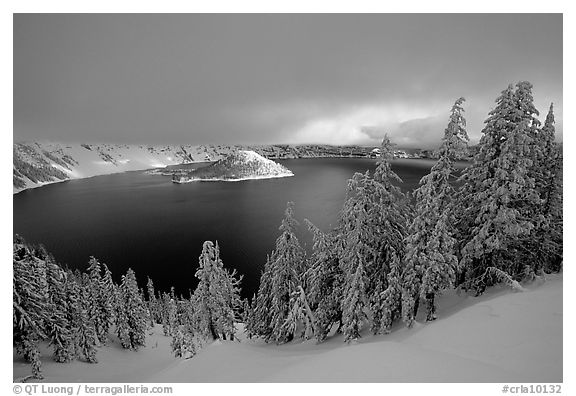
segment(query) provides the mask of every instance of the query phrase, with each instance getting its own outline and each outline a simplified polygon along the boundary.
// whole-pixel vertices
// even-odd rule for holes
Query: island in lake
[[[236,181],[256,179],[262,179],[286,177],[293,176],[292,172],[282,165],[266,158],[253,151],[247,150],[239,150],[232,153],[220,160],[207,166],[200,168],[178,173],[173,175],[172,181],[176,183],[184,183],[196,181]]]

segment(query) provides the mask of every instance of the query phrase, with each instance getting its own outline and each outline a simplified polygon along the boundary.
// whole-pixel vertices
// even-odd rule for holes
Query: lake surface
[[[287,201],[294,201],[296,218],[301,224],[298,235],[301,242],[308,250],[311,245],[311,238],[302,219],[307,218],[323,230],[329,230],[334,225],[345,198],[347,180],[356,172],[374,171],[376,160],[323,158],[278,161],[294,172],[295,177],[237,182],[197,182],[175,185],[168,176],[148,175],[141,171],[109,175],[64,182],[24,191],[13,196],[14,233],[22,235],[28,242],[44,244],[60,263],[71,268],[87,269],[88,257],[92,255],[110,267],[117,282],[130,266],[135,271],[140,285],[145,286],[147,275],[152,278],[157,289],[167,290],[172,286],[185,296],[197,285],[194,276],[203,242],[207,240],[218,240],[225,267],[236,268],[243,276],[243,296],[250,296],[257,290],[260,274],[268,255],[273,250]],[[404,181],[403,189],[412,190],[435,162],[431,160],[402,159],[393,161],[393,168]]]

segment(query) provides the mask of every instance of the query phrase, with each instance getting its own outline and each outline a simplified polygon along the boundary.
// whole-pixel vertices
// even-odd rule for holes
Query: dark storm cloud
[[[533,83],[538,107],[544,112],[554,100],[557,120],[562,120],[562,15],[129,15],[18,15],[14,16],[14,134],[16,139],[162,143],[271,143],[276,142],[375,143],[381,138],[367,130],[385,130],[407,144],[433,144],[442,134],[449,110],[456,97],[465,96],[470,136],[478,137],[482,122],[500,91],[509,83],[527,79]]]

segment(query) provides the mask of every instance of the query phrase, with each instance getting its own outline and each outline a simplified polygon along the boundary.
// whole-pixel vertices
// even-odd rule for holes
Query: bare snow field
[[[525,292],[515,292],[504,286],[490,288],[484,295],[477,297],[451,292],[439,298],[438,320],[426,324],[420,316],[412,329],[404,328],[399,322],[388,335],[373,336],[365,329],[362,338],[356,343],[348,345],[342,342],[342,336],[331,337],[324,343],[297,340],[284,345],[267,344],[257,339],[248,340],[239,328],[239,341],[218,341],[204,347],[193,359],[173,358],[170,348],[171,338],[163,336],[161,326],[150,330],[145,347],[136,352],[122,349],[117,339],[112,339],[108,346],[100,347],[97,356],[99,364],[91,364],[79,361],[67,364],[57,363],[51,360],[51,351],[45,344],[42,349],[43,374],[46,382],[315,382],[442,382],[558,383],[563,381],[563,299],[563,279],[561,275],[547,275],[547,281],[530,284]],[[14,354],[12,379],[16,380],[30,374],[30,366]]]

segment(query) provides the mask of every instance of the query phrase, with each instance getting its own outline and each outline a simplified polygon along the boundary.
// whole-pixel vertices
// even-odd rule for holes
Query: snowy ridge
[[[39,142],[13,143],[13,193],[47,184],[69,180],[122,172],[164,167],[174,165],[217,161],[239,150],[249,150],[264,158],[280,159],[328,157],[366,157],[370,152],[372,147],[315,145],[254,145],[250,146],[228,145],[163,145],[159,146],[112,144],[94,144]],[[273,177],[285,177],[289,175],[278,174]]]
[[[198,181],[237,181],[289,177],[294,175],[291,171],[282,165],[266,158],[253,151],[247,150],[240,150],[230,154],[225,158],[205,167],[196,169],[174,177],[173,181],[177,183],[184,183]]]

